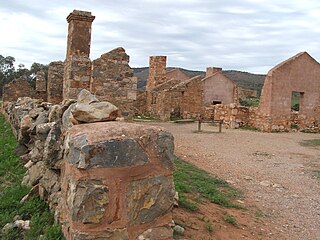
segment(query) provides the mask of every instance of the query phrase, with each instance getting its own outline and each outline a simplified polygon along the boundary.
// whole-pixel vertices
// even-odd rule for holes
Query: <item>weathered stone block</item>
[[[100,180],[89,179],[87,180],[81,180],[76,182],[70,181],[69,183],[67,195],[67,202],[69,210],[70,211],[72,220],[76,222],[80,222],[84,224],[92,224],[101,223],[108,204],[109,202],[108,187],[102,184]]]
[[[113,139],[93,144],[89,144],[85,136],[81,135],[70,140],[69,145],[69,156],[68,158],[69,162],[75,165],[79,168],[88,168],[97,167],[101,168],[120,167],[142,165],[148,162],[148,157],[136,140],[132,139]]]
[[[148,178],[134,181],[130,184],[126,194],[127,204],[127,211],[128,219],[130,224],[138,224],[147,223],[153,221],[153,220],[170,212],[173,206],[175,192],[174,190],[172,177],[160,176],[157,176]]]
[[[54,167],[57,162],[62,159],[62,151],[63,147],[62,146],[63,144],[61,138],[61,128],[58,124],[54,124],[49,132],[44,145],[43,156],[43,160],[48,167]]]
[[[168,169],[173,170],[174,164],[174,139],[172,135],[168,132],[159,132],[159,134],[157,136],[155,147],[157,154],[158,157],[161,163],[164,167]]]

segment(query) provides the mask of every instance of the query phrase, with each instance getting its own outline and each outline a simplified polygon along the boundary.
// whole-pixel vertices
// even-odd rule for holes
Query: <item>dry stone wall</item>
[[[173,239],[171,226],[172,220],[171,212],[175,194],[172,175],[173,169],[173,136],[162,128],[114,121],[120,112],[115,106],[107,102],[100,101],[84,89],[78,96],[77,100],[64,100],[61,105],[55,105],[26,97],[19,98],[17,102],[10,102],[5,111],[19,141],[19,152],[27,170],[23,183],[33,187],[32,192],[36,192],[49,203],[50,208],[55,212],[55,218],[62,226],[64,234],[67,239],[133,239]]]

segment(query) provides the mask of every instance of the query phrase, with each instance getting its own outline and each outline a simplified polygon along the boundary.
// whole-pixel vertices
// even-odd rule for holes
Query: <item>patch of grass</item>
[[[211,233],[214,231],[214,228],[212,223],[210,222],[206,222],[205,226],[208,232]]]
[[[299,143],[303,146],[310,147],[319,147],[320,145],[320,139],[311,139],[309,140],[304,140],[301,142]]]
[[[38,239],[40,235],[44,235],[44,239],[64,239],[61,230],[59,226],[54,225],[53,220],[53,215],[49,210],[47,204],[38,197],[33,197],[22,203],[19,201],[30,191],[30,187],[22,186],[21,182],[26,170],[23,166],[23,162],[13,153],[17,144],[16,140],[12,133],[11,129],[8,123],[6,123],[2,114],[0,114],[0,194],[0,229],[2,229],[5,224],[13,222],[15,216],[22,220],[30,220],[31,229],[25,232],[18,229],[12,229],[3,233],[0,230],[0,239],[6,240],[19,239]]]
[[[245,100],[239,99],[239,102],[242,107],[243,106],[252,107],[250,106],[254,107],[258,107],[259,105],[259,99],[257,98],[251,97],[253,98],[243,99]]]
[[[233,216],[229,214],[227,214],[224,218],[225,222],[226,222],[234,226],[238,226],[238,223],[234,216]]]
[[[246,124],[243,125],[239,128],[243,130],[256,131],[260,131],[260,130],[254,127],[251,127]]]
[[[133,117],[133,120],[138,121],[159,121],[160,119],[156,117],[152,116],[144,115],[137,115]]]
[[[320,170],[314,170],[313,172],[315,177],[320,180]]]
[[[223,206],[228,207],[240,208],[241,207],[231,202],[231,199],[233,199],[240,195],[240,192],[228,185],[228,183],[222,180],[211,177],[208,173],[176,157],[175,162],[174,180],[176,189],[179,193],[179,202],[180,206],[190,211],[195,211],[197,210],[202,199],[206,199],[212,202]],[[190,197],[193,196],[197,196],[197,194],[201,198]]]
[[[318,134],[319,132],[319,130],[305,129],[303,129],[299,132],[305,133]]]
[[[256,218],[260,218],[265,216],[265,215],[261,210],[257,210],[254,215]]]

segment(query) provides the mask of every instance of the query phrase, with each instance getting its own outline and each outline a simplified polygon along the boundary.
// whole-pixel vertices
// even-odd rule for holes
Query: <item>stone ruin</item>
[[[206,107],[217,104],[223,104],[238,103],[238,93],[236,84],[222,73],[222,68],[207,67],[206,75],[204,76],[199,75],[192,78],[189,77],[179,69],[176,69],[166,72],[166,56],[152,56],[150,59],[150,67],[145,96],[146,100],[145,105],[141,104],[146,111],[146,113],[156,116],[163,120],[168,120],[172,117],[189,118],[197,118],[201,116],[206,116]]]
[[[276,66],[268,72],[262,91],[261,99],[258,111],[260,114],[264,114],[266,120],[256,127],[265,131],[277,131],[291,128],[291,124],[295,124],[302,128],[318,126],[320,119],[320,64],[307,53],[305,51],[298,54]],[[299,111],[293,114],[291,108],[292,102],[293,92],[299,93],[300,103]]]
[[[2,98],[4,107],[8,102],[16,101],[19,97],[34,97],[35,95],[35,91],[27,81],[23,79],[14,79],[14,80],[5,85],[3,89],[3,94]]]
[[[63,100],[63,86],[64,66],[64,62],[60,61],[54,61],[56,62],[51,62],[48,67],[48,71],[47,90],[47,101],[54,104],[58,104],[62,102]]]
[[[97,59],[92,62],[92,79],[90,87],[91,92],[96,95],[98,99],[108,101],[113,103],[120,108],[122,112],[132,112],[133,109],[135,109],[135,103],[137,96],[137,78],[133,76],[133,71],[129,65],[129,57],[123,48],[117,48],[102,55]]]
[[[243,107],[232,104],[228,105],[218,105],[211,110],[218,119],[223,121],[229,127],[236,128],[242,125],[247,125],[258,129],[265,132],[273,132],[297,130],[319,131],[320,117],[320,64],[307,53],[302,52],[277,65],[268,72],[263,88],[259,107]],[[299,111],[292,111],[292,103],[293,93],[298,93],[300,97],[300,102]]]
[[[76,100],[64,100],[61,105],[55,105],[26,97],[20,98],[15,102],[10,102],[5,109],[5,113],[20,143],[18,150],[27,170],[23,183],[32,187],[30,194],[38,193],[42,199],[47,201],[55,214],[55,220],[61,224],[64,234],[67,239],[87,240],[92,239],[120,239],[124,240],[139,239],[173,239],[172,220],[171,212],[173,205],[175,193],[172,174],[173,170],[173,152],[174,148],[172,135],[163,128],[115,121],[119,114],[119,109],[108,102],[100,101],[86,90],[82,90]]]
[[[123,48],[117,48],[109,52],[104,54],[99,58],[93,61],[89,58],[91,42],[91,26],[95,17],[89,12],[75,10],[67,16],[68,28],[68,35],[66,57],[64,62],[58,61],[49,63],[48,75],[47,80],[42,72],[38,73],[36,90],[34,90],[25,83],[22,85],[28,90],[24,92],[20,90],[20,86],[15,86],[15,81],[5,88],[3,99],[4,102],[15,101],[20,97],[37,97],[55,104],[60,103],[65,99],[75,99],[82,89],[86,89],[94,93],[99,100],[105,100],[110,101],[117,105],[122,112],[133,115],[137,113],[136,103],[137,93],[137,78],[133,76],[133,71],[129,65],[129,57]]]

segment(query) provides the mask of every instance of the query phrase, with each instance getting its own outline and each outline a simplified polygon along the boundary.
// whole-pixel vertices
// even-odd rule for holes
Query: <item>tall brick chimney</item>
[[[90,90],[91,68],[91,61],[89,57],[90,52],[91,38],[91,27],[92,23],[95,18],[90,12],[75,10],[67,16],[68,27],[68,31],[67,48],[66,59],[64,68],[63,87],[63,99],[76,99],[79,92],[83,89]]]
[[[149,74],[147,82],[146,91],[152,91],[153,88],[160,84],[165,82],[166,80],[166,56],[150,56],[149,63]]]
[[[211,76],[217,72],[221,72],[222,70],[222,68],[214,67],[207,67],[206,70],[206,77],[207,77]]]
[[[68,28],[68,33],[67,48],[66,59],[71,55],[78,53],[84,54],[85,56],[89,57],[90,52],[91,38],[91,26],[96,16],[92,16],[90,12],[75,10],[67,16],[67,22],[69,23]]]

